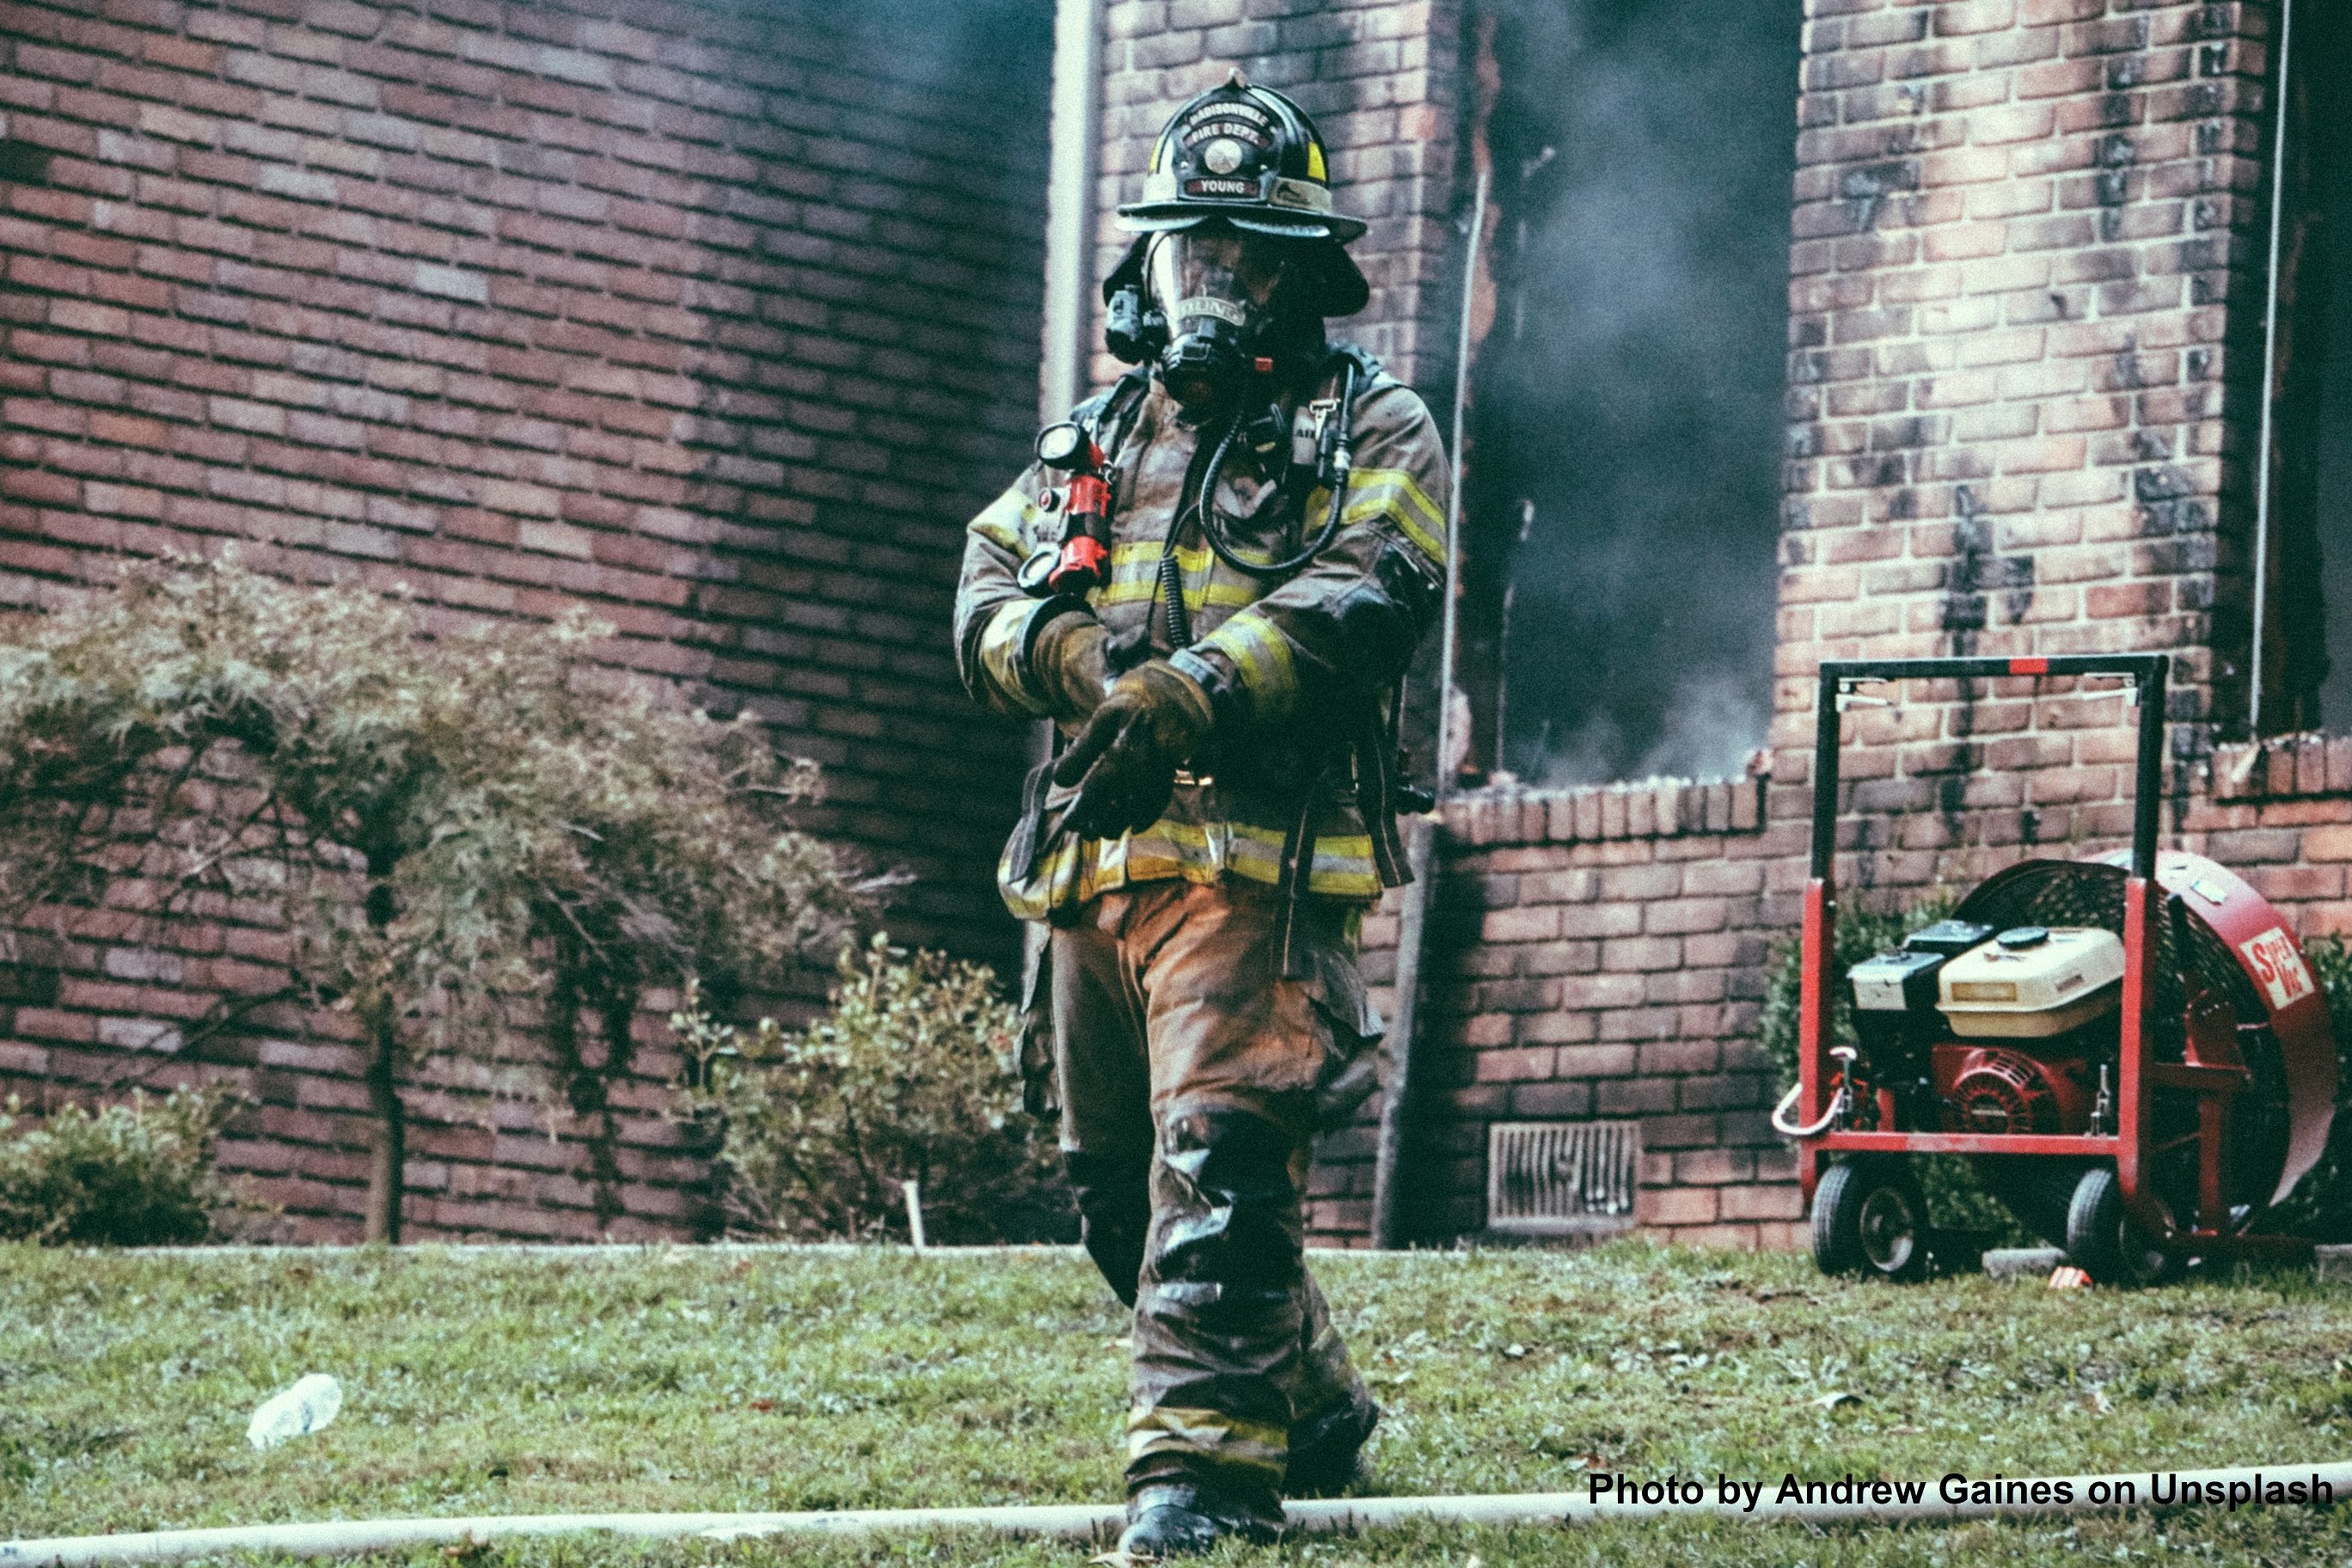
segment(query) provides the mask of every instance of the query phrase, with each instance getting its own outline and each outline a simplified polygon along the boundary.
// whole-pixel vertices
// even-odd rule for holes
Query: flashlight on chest
[[[1020,573],[1021,585],[1034,595],[1081,596],[1102,583],[1107,575],[1109,552],[1110,484],[1103,472],[1105,456],[1083,426],[1072,421],[1048,426],[1037,437],[1035,455],[1044,466],[1067,476],[1059,495],[1064,524],[1060,544],[1043,546],[1024,562]]]

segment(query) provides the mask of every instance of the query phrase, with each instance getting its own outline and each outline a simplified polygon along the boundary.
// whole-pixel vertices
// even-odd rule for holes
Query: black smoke
[[[1764,735],[1769,707],[1801,0],[1496,0],[1494,47],[1501,84],[1490,123],[1496,312],[1474,371],[1466,498],[1465,679],[1476,711],[1473,761],[1553,783],[1734,773]]]
[[[2289,362],[2290,386],[2314,402],[2309,453],[2288,452],[2289,471],[2309,468],[2319,574],[2306,574],[2319,602],[2310,613],[2325,628],[2320,637],[2290,622],[2288,630],[2325,654],[2317,711],[2294,715],[2301,723],[2341,732],[2352,728],[2352,132],[2344,117],[2352,101],[2344,73],[2352,61],[2352,22],[2338,8],[2304,6],[2297,10],[2294,69],[2312,96],[2300,127],[2306,141],[2299,160],[2305,174],[2304,243],[2295,299],[2286,302],[2298,314],[2290,341],[2302,352]],[[2288,503],[2285,528],[2294,529],[2294,486],[2275,500]],[[2265,731],[2287,727],[2275,713],[2264,724]],[[2294,410],[2282,427],[2294,430]]]

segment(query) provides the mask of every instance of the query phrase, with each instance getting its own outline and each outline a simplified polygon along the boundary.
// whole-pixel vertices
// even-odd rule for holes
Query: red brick
[[[1662,1189],[1644,1188],[1637,1195],[1636,1213],[1640,1224],[1654,1226],[1705,1225],[1717,1218],[1718,1193],[1714,1187],[1696,1186]]]
[[[1794,1184],[1748,1184],[1726,1186],[1721,1193],[1719,1214],[1726,1220],[1773,1220],[1792,1221],[1803,1216],[1804,1211],[1801,1190]]]

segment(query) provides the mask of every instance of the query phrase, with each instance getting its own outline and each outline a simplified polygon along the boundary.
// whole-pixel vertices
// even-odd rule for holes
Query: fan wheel
[[[2179,1259],[2158,1245],[2126,1208],[2116,1172],[2102,1165],[2082,1173],[2069,1204],[2065,1229],[2065,1251],[2069,1260],[2096,1282],[2123,1285],[2145,1285],[2159,1282],[2176,1272]]]
[[[2149,928],[2147,982],[2155,1059],[2183,1061],[2187,1000],[2200,991],[2226,1002],[2238,1020],[2253,1026],[2268,1013],[2227,945],[2207,926],[2187,913],[2178,895],[2163,898]],[[2035,859],[2015,864],[1981,883],[1955,909],[1954,918],[1992,925],[2097,926],[2122,935],[2127,872],[2105,862]],[[2227,1203],[2250,1217],[2267,1203],[2287,1157],[2289,1122],[2284,1055],[2275,1036],[2268,1027],[2246,1026],[2236,1038],[2252,1080],[2231,1103]],[[2043,1162],[2040,1172],[2022,1157],[1978,1157],[1974,1163],[1981,1178],[2027,1227],[2054,1245],[2067,1246],[2066,1218],[2085,1171],[2078,1162]],[[2147,1187],[2173,1215],[2196,1213],[2198,1183],[2197,1101],[2184,1091],[2156,1090],[2149,1107]]]
[[[1904,1161],[1864,1159],[1840,1163],[1824,1172],[1816,1188],[1811,1224],[1812,1248],[1817,1265],[1824,1274],[1864,1276],[1900,1280],[1915,1279],[1924,1272],[1928,1255],[1927,1210],[1920,1186]]]

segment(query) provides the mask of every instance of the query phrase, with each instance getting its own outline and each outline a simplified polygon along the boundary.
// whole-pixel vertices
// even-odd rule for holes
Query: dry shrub
[[[930,952],[905,953],[877,934],[862,952],[845,952],[830,1010],[808,1027],[793,1031],[764,1018],[749,1036],[703,1012],[695,998],[673,1022],[692,1059],[704,1065],[689,1110],[720,1123],[736,1227],[751,1234],[861,1239],[907,1232],[900,1184],[917,1182],[930,1236],[948,1243],[1066,1239],[1076,1231],[1049,1128],[1023,1110],[1018,1062],[1019,1011],[1001,994],[992,970]]]

